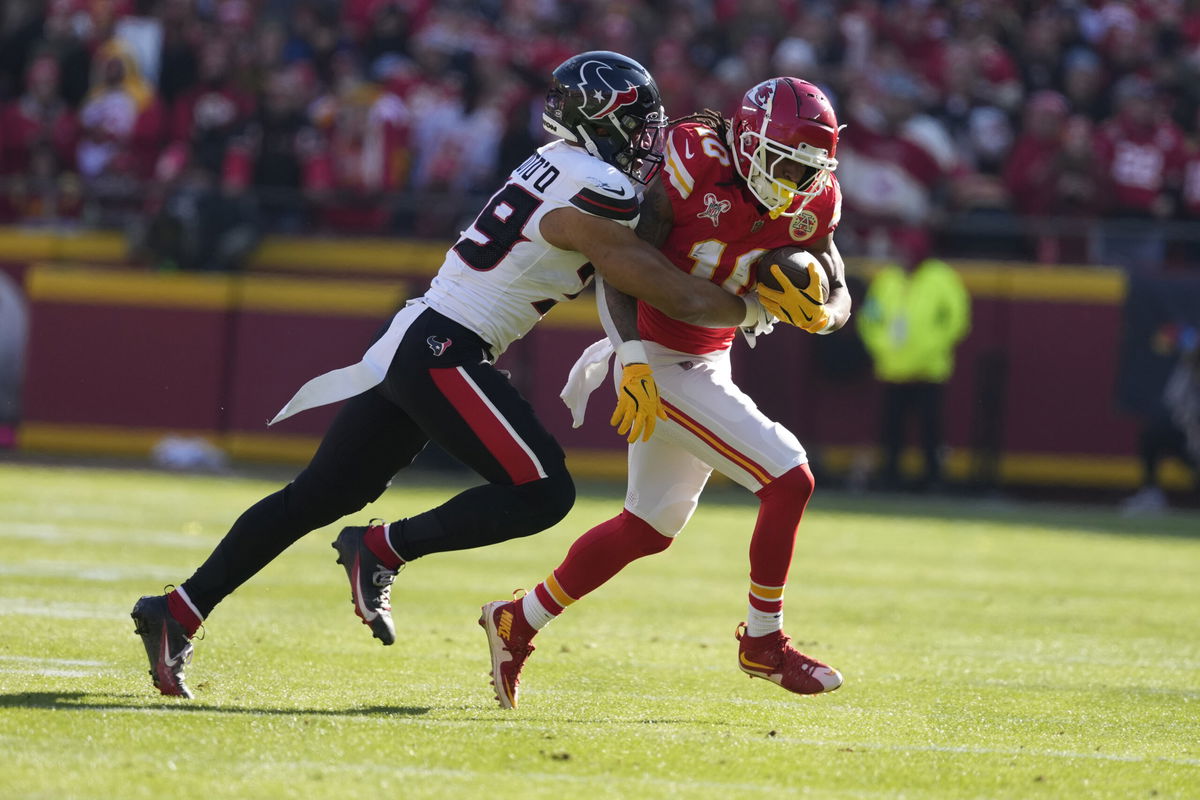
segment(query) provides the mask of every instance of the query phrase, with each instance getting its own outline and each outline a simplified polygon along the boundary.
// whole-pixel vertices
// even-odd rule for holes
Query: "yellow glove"
[[[640,437],[644,441],[648,441],[654,431],[658,419],[667,419],[650,366],[642,361],[633,360],[637,357],[646,358],[644,347],[640,341],[630,341],[622,344],[618,349],[617,355],[624,365],[618,395],[617,405],[610,422],[622,436],[628,433],[627,442],[632,443]]]
[[[771,272],[779,283],[781,290],[775,290],[762,284],[758,284],[758,294],[762,303],[770,313],[785,323],[793,325],[811,333],[819,333],[828,328],[831,320],[818,296],[814,296],[807,291],[798,289],[787,279],[779,266],[772,264]],[[809,287],[820,287],[822,276],[816,272],[822,268],[812,259],[807,265],[810,280]]]

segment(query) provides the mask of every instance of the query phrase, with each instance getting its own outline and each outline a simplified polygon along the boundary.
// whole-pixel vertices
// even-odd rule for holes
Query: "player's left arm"
[[[841,328],[850,320],[852,300],[845,280],[845,264],[833,239],[833,233],[829,234],[805,246],[808,252],[816,258],[825,272],[829,282],[830,289],[828,298],[823,304],[825,312],[829,319],[827,327],[819,333],[831,333]]]

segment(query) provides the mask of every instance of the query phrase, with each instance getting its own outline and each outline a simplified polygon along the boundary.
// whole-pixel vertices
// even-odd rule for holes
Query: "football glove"
[[[658,419],[667,419],[650,366],[645,363],[633,362],[624,365],[618,395],[617,405],[610,422],[621,436],[628,434],[627,441],[633,444],[639,437],[644,441],[648,441],[654,431]]]
[[[770,313],[785,323],[793,325],[811,333],[819,333],[829,328],[830,318],[824,307],[824,302],[810,294],[805,290],[797,289],[785,276],[779,265],[771,265],[771,271],[782,289],[776,290],[761,284],[758,285],[759,298]],[[821,284],[821,277],[816,271],[822,269],[814,259],[808,263],[807,267],[810,279],[809,286],[818,288]]]
[[[754,349],[757,337],[771,333],[777,320],[775,316],[768,312],[758,296],[752,293],[742,296],[747,305],[747,316],[739,326],[749,347]]]

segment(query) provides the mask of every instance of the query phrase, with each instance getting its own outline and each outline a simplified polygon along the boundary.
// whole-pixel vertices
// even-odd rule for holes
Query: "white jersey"
[[[493,197],[449,252],[423,299],[431,308],[479,334],[491,347],[497,357],[515,340],[525,335],[556,303],[576,297],[592,280],[594,269],[582,253],[560,249],[545,241],[539,229],[542,217],[554,209],[567,206],[634,228],[639,214],[639,197],[630,179],[610,165],[560,140],[543,146],[511,174],[504,186]]]
[[[425,296],[411,301],[393,317],[390,327],[355,364],[328,372],[307,381],[272,420],[271,425],[301,411],[352,397],[381,383],[409,326],[429,307],[476,333],[491,346],[492,357],[497,357],[515,340],[522,337],[558,302],[575,298],[590,282],[595,270],[581,253],[553,247],[540,234],[540,219],[551,210],[568,206],[633,228],[638,220],[640,199],[629,178],[604,162],[560,140],[544,146],[517,168],[447,255]]]

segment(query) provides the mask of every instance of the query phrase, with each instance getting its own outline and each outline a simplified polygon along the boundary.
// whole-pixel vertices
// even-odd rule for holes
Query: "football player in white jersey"
[[[191,637],[217,604],[299,538],[371,503],[432,439],[486,480],[433,509],[394,522],[344,528],[333,544],[350,582],[355,612],[385,645],[396,640],[390,609],[390,586],[403,564],[431,553],[477,547],[535,533],[556,524],[570,509],[576,495],[559,446],[494,361],[515,340],[524,335],[555,303],[576,297],[598,271],[610,284],[686,322],[723,326],[756,324],[767,319],[763,306],[681,272],[635,234],[640,189],[662,163],[660,138],[666,120],[655,81],[639,63],[615,53],[595,50],[570,58],[555,70],[544,113],[545,128],[557,137],[516,169],[451,249],[425,296],[407,303],[359,363],[316,377],[301,388],[273,422],[312,407],[346,399],[308,466],[289,484],[245,511],[197,572],[168,594],[140,598],[131,613],[148,655],[152,680],[161,693],[191,697],[182,672],[192,653]],[[663,413],[641,343],[632,340],[621,354],[625,369],[613,424],[631,438],[649,438]]]

